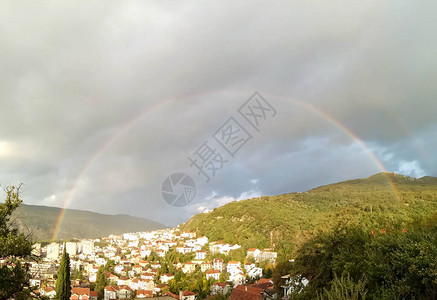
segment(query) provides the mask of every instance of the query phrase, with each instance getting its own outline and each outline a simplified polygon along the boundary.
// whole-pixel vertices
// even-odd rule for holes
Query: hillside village
[[[39,259],[30,262],[31,285],[35,287],[35,293],[53,300],[56,296],[55,288],[56,274],[64,247],[70,257],[72,286],[71,300],[97,300],[96,284],[99,270],[103,268],[107,284],[104,289],[104,299],[139,299],[156,297],[169,299],[192,300],[216,296],[221,298],[242,299],[277,299],[272,280],[264,277],[271,277],[271,269],[276,264],[277,253],[270,249],[261,249],[252,248],[245,251],[238,245],[209,240],[204,236],[196,236],[195,232],[181,231],[177,228],[146,232],[128,233],[91,240],[78,240],[61,243],[56,242],[43,244],[35,243],[33,253]]]

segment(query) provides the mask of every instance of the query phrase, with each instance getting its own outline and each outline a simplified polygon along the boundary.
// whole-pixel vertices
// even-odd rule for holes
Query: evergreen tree
[[[97,291],[98,295],[98,300],[102,300],[104,297],[104,289],[107,285],[108,284],[105,272],[105,268],[104,266],[100,266],[96,277],[96,283],[95,290]]]
[[[19,233],[10,220],[11,215],[18,206],[22,202],[19,197],[19,187],[12,186],[5,188],[6,196],[5,202],[0,205],[0,257],[5,260],[0,268],[0,299],[7,299],[13,298],[15,299],[30,298],[31,289],[29,285],[28,265],[20,263],[19,259],[24,258],[30,255],[32,250],[32,244],[24,235]]]
[[[66,252],[66,248],[64,244],[64,249],[63,254],[57,275],[56,288],[55,286],[56,294],[56,299],[65,300],[69,300],[71,295],[71,291],[70,270],[70,261],[68,253]]]

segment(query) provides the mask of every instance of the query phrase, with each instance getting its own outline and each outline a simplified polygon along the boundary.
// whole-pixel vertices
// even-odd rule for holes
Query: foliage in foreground
[[[310,283],[300,295],[292,295],[297,299],[314,299],[318,297],[322,299],[437,299],[437,232],[435,228],[412,228],[408,231],[402,230],[373,233],[360,226],[339,227],[329,233],[322,233],[305,243],[302,247],[293,266],[293,271],[310,279]]]
[[[70,262],[69,255],[66,251],[66,247],[64,247],[63,255],[60,264],[57,274],[56,289],[55,287],[56,293],[56,298],[62,300],[69,300],[71,295],[71,291],[70,268]]]
[[[0,269],[0,299],[7,299],[11,298],[20,299],[30,299],[31,288],[29,285],[28,265],[21,264],[19,259],[27,257],[31,255],[32,248],[32,244],[23,233],[19,233],[17,229],[13,225],[13,220],[11,220],[11,215],[21,202],[19,195],[19,187],[10,186],[5,189],[6,197],[5,202],[0,205],[0,258],[5,260]]]

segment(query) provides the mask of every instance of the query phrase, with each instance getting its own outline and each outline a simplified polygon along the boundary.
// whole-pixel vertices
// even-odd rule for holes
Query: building
[[[197,296],[196,294],[190,291],[181,291],[180,290],[179,295],[174,294],[170,292],[169,292],[165,295],[168,296],[174,299],[179,300],[196,300]]]
[[[117,293],[118,287],[116,286],[106,286],[104,290],[104,300],[117,299]]]
[[[32,252],[31,251],[32,255],[39,256],[41,255],[41,244],[39,243],[37,243],[33,245]]]
[[[295,291],[300,292],[302,288],[308,285],[309,281],[304,277],[296,276],[291,275],[293,274],[290,274],[280,277],[285,280],[285,284],[281,287],[283,290],[284,298],[288,299],[292,293],[297,292]]]
[[[247,252],[247,257],[252,257],[258,262],[268,260],[272,262],[275,262],[277,258],[277,253],[270,249],[265,249],[262,251],[258,249],[254,248],[250,248]]]
[[[188,262],[184,264],[182,270],[185,273],[190,273],[195,271],[195,266],[192,262]]]
[[[136,298],[138,299],[147,298],[152,298],[153,296],[153,291],[151,290],[137,290],[136,294]]]
[[[59,257],[59,244],[57,243],[52,243],[48,245],[47,246],[47,258],[54,260],[57,260]]]
[[[182,233],[181,236],[185,238],[194,238],[196,237],[196,233],[194,232],[192,232],[186,231]]]
[[[75,242],[68,242],[65,244],[66,250],[66,252],[71,256],[75,256],[77,253],[77,243]]]
[[[255,258],[257,262],[258,261],[263,261],[268,260],[274,262],[276,261],[277,257],[277,252],[272,251],[267,249],[260,251],[259,255]]]
[[[206,278],[207,280],[211,279],[211,278],[215,280],[219,280],[221,272],[217,270],[207,270],[206,273]]]
[[[197,244],[204,246],[204,245],[208,243],[208,238],[205,236],[200,236],[202,237],[198,237],[197,240]]]
[[[206,252],[202,250],[195,252],[195,260],[204,260],[206,257]]]
[[[262,268],[256,267],[254,267],[247,271],[247,276],[251,279],[257,278],[261,278],[263,276],[263,272]]]
[[[200,266],[201,267],[201,271],[203,272],[207,272],[205,271],[212,269],[212,266],[210,262],[202,262]]]
[[[221,271],[223,270],[223,259],[219,258],[217,258],[213,260],[213,269]]]
[[[240,272],[241,268],[241,265],[240,261],[229,261],[227,265],[227,272],[231,274]]]
[[[251,256],[256,259],[259,255],[261,251],[259,249],[253,248],[251,248],[247,250],[247,257],[250,257]]]
[[[116,299],[130,299],[132,294],[132,290],[129,286],[123,285],[120,286],[114,285],[110,286],[106,286],[104,290],[104,298],[105,300]]]
[[[259,288],[250,287],[241,285],[238,285],[232,292],[229,298],[231,300],[259,300],[263,299],[263,289]]]
[[[254,268],[256,267],[254,263],[245,263],[244,267],[245,271],[249,271]]]
[[[82,241],[81,244],[82,249],[82,253],[86,255],[92,255],[94,252],[94,241],[90,240],[91,241]]]
[[[160,278],[161,282],[163,283],[167,283],[171,280],[174,279],[174,275],[172,274],[165,273],[161,275]]]
[[[70,299],[73,300],[89,300],[91,297],[91,292],[89,288],[75,287],[74,286],[71,290],[71,295]]]
[[[50,299],[54,299],[56,295],[56,292],[54,287],[49,286],[45,286],[45,287],[40,288],[40,295],[46,297]]]
[[[245,275],[241,272],[237,273],[235,273],[230,275],[229,280],[232,281],[232,282],[235,288],[237,285],[241,285],[245,284],[246,279]]]

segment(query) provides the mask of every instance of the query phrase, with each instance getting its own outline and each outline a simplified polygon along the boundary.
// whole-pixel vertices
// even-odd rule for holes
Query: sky
[[[433,150],[437,148],[437,100],[436,19],[437,3],[430,1],[153,1],[14,1],[2,1],[0,13],[0,183],[2,187],[23,182],[22,197],[25,204],[81,209],[110,214],[128,214],[152,219],[171,226],[187,221],[194,214],[231,202],[255,197],[305,191],[318,186],[350,179],[364,178],[383,171],[395,172],[414,177],[437,176],[437,158]],[[185,206],[175,207],[164,201],[162,192],[164,179],[175,173],[186,174],[195,184],[195,195]],[[175,194],[187,191],[175,182]]]

